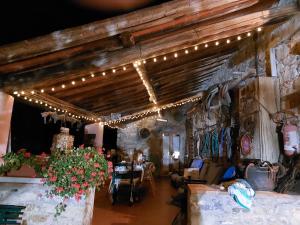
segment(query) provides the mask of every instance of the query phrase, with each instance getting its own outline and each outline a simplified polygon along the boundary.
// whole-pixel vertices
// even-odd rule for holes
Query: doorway
[[[171,172],[179,171],[179,167],[180,159],[179,161],[180,151],[180,135],[175,133],[163,133],[162,136],[163,143],[162,144],[162,158],[161,175],[166,176],[164,175],[169,175],[170,171]]]

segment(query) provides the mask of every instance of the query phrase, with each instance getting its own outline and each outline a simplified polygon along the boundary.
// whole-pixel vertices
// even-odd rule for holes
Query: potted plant
[[[59,215],[66,209],[67,205],[68,199],[74,198],[78,201],[83,197],[85,197],[92,188],[99,188],[104,185],[105,181],[109,175],[112,167],[111,162],[106,161],[101,148],[97,149],[88,147],[89,148],[78,148],[66,151],[55,151],[52,155],[48,156],[44,154],[37,156],[32,155],[25,150],[17,153],[9,153],[3,157],[4,162],[0,167],[0,174],[4,174],[14,169],[18,169],[23,165],[27,165],[31,166],[39,177],[42,177],[42,182],[50,187],[50,190],[47,194],[48,197],[59,196],[61,201],[56,207],[55,217]]]

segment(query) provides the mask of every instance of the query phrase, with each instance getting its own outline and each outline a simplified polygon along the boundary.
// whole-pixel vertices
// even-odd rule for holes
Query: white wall
[[[99,124],[100,123],[93,123],[95,124],[90,124],[85,126],[85,133],[88,134],[96,134],[96,136],[94,144],[95,147],[102,147],[103,143],[103,138],[104,126]]]

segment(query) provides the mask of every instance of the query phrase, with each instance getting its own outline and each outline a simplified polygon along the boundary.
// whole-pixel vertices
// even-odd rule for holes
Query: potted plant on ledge
[[[60,215],[66,208],[69,199],[73,198],[78,201],[87,195],[91,189],[96,188],[98,189],[103,186],[111,171],[112,167],[111,162],[106,161],[101,148],[96,149],[88,147],[89,148],[78,148],[66,151],[55,151],[52,155],[48,156],[44,154],[37,156],[32,155],[24,150],[17,153],[9,153],[3,156],[3,163],[0,167],[0,175],[4,175],[11,170],[17,170],[23,165],[27,165],[33,168],[37,176],[41,178],[42,182],[50,187],[49,191],[45,194],[49,197],[58,196],[61,201],[56,207],[56,211],[55,216]]]

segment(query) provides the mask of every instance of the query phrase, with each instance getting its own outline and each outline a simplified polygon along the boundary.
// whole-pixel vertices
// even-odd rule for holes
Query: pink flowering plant
[[[34,169],[36,173],[40,174],[41,172],[41,168],[44,162],[44,156],[46,156],[45,152],[41,154],[41,157],[38,157],[32,156],[30,152],[26,151],[26,149],[21,149],[16,153],[11,152],[6,154],[2,157],[2,163],[0,166],[0,175],[4,175],[9,172],[13,170],[18,170],[24,165],[30,166]]]
[[[63,202],[56,206],[56,215],[58,215],[65,210],[68,199],[74,197],[78,201],[89,193],[91,187],[98,189],[104,185],[111,169],[111,164],[106,161],[101,148],[97,149],[88,147],[89,148],[81,148],[75,149],[66,154],[60,151],[58,151],[50,156],[47,167],[42,167],[42,175],[44,183],[49,186],[52,187],[48,194],[51,198],[54,195],[62,197]]]
[[[89,148],[80,148],[67,151],[60,151],[58,150],[50,156],[43,154],[39,156],[32,156],[29,152],[10,153],[4,156],[4,164],[0,168],[0,172],[8,172],[12,169],[19,169],[24,163],[35,169],[37,176],[41,177],[44,184],[49,186],[50,190],[47,192],[47,196],[51,198],[54,196],[59,196],[62,200],[56,207],[55,217],[59,215],[66,209],[68,200],[73,197],[78,201],[86,196],[92,188],[100,189],[100,187],[104,185],[107,178],[112,170],[112,166],[111,162],[106,161],[101,148],[97,149],[88,147]]]

